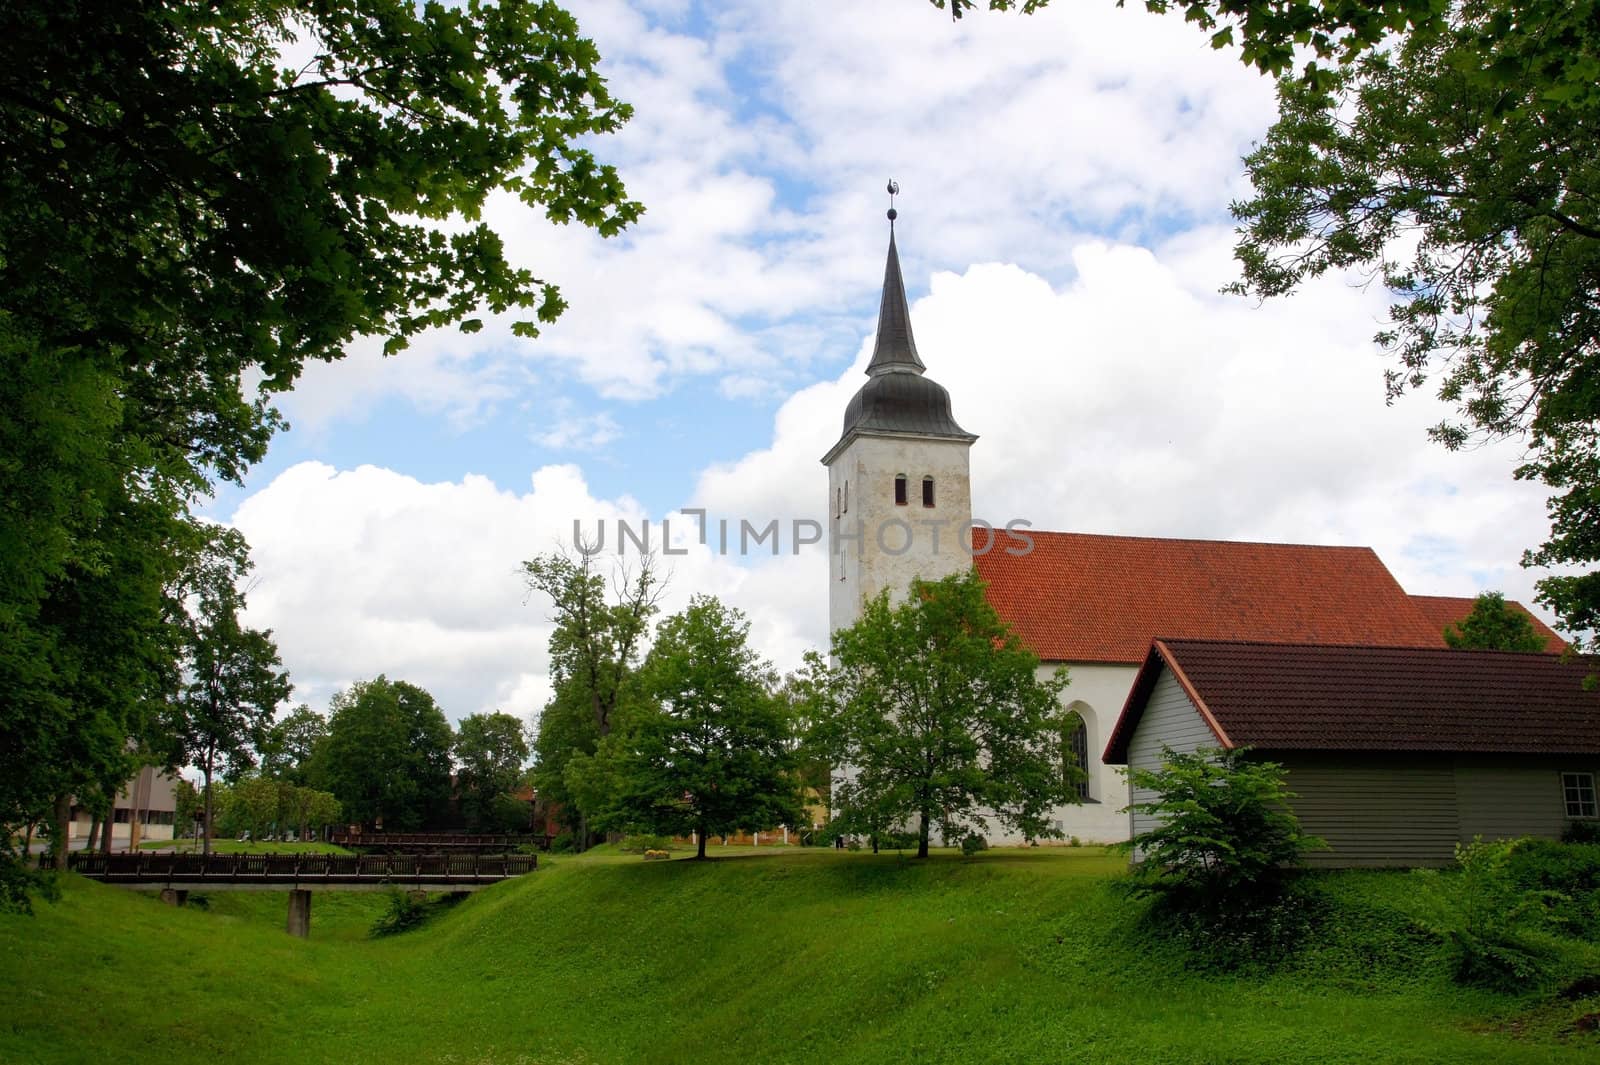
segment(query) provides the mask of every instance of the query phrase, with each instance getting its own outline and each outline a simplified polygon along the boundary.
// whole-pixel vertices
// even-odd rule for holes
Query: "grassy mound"
[[[1361,915],[1358,928],[1335,922],[1290,967],[1271,973],[1221,975],[1193,971],[1182,951],[1142,928],[1137,906],[1110,889],[1122,860],[1085,850],[992,851],[969,861],[947,852],[921,864],[899,856],[777,849],[709,863],[606,854],[554,860],[536,874],[477,894],[418,930],[384,940],[359,939],[358,930],[385,908],[384,895],[316,896],[309,942],[284,936],[281,895],[215,895],[209,912],[164,908],[155,898],[68,878],[60,903],[39,905],[37,918],[0,917],[0,979],[10,1006],[0,1024],[0,1062],[131,1061],[557,1063],[662,1062],[1220,1062],[1593,1062],[1600,1040],[1574,1022],[1600,1008],[1600,1000],[1496,996],[1451,985],[1434,941],[1406,916],[1408,873],[1344,874],[1327,880],[1340,912]]]

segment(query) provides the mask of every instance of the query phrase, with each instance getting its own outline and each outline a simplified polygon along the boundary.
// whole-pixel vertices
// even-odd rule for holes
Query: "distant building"
[[[158,768],[146,766],[117,793],[110,828],[113,849],[132,848],[145,841],[171,841],[175,836],[176,776]],[[69,842],[87,839],[93,820],[92,811],[74,803],[68,833]]]

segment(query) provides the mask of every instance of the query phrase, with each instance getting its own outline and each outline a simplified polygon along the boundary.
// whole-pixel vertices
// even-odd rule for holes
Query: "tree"
[[[1145,0],[1143,7],[1154,14],[1180,10],[1186,20],[1211,35],[1212,47],[1220,49],[1239,43],[1241,61],[1267,74],[1284,74],[1309,51],[1303,72],[1313,80],[1326,70],[1317,60],[1347,63],[1395,33],[1437,26],[1446,6],[1431,0],[1192,0]],[[987,0],[989,10],[1032,13],[1048,5],[1049,0]],[[930,0],[937,9],[949,8],[955,20],[977,7],[977,0]],[[1115,0],[1120,9],[1127,0]]]
[[[180,838],[193,830],[197,814],[203,809],[201,795],[187,777],[177,776],[174,786],[174,837]]]
[[[1304,851],[1326,846],[1321,840],[1303,835],[1288,803],[1294,796],[1285,786],[1282,765],[1252,758],[1245,749],[1209,748],[1185,754],[1164,746],[1160,769],[1129,768],[1129,780],[1135,796],[1151,792],[1153,798],[1132,803],[1129,810],[1157,818],[1156,826],[1134,836],[1126,845],[1137,855],[1136,878],[1139,889],[1152,894],[1181,894],[1186,901],[1205,907],[1236,903],[1270,894],[1283,870],[1299,864]]]
[[[602,743],[594,760],[575,758],[572,771],[580,777],[590,773],[606,794],[596,819],[610,829],[641,828],[665,834],[696,833],[699,859],[705,859],[707,837],[745,827],[758,829],[799,823],[802,813],[790,721],[784,703],[774,695],[774,672],[748,645],[749,621],[711,596],[696,595],[686,610],[663,621],[640,674],[645,698]]]
[[[856,624],[833,633],[831,668],[813,653],[808,664],[823,705],[814,738],[836,766],[848,767],[834,779],[833,798],[837,825],[851,831],[874,833],[915,820],[919,857],[927,857],[931,827],[937,823],[947,837],[962,834],[970,823],[984,829],[991,818],[1034,839],[1058,834],[1045,817],[1051,807],[1076,800],[1073,770],[1062,763],[1060,692],[1069,679],[1063,669],[1044,681],[1037,678],[1038,659],[1024,647],[987,602],[982,581],[971,571],[932,582],[914,579],[904,602],[892,605],[887,590],[865,603]]]
[[[428,692],[404,681],[391,681],[382,675],[370,681],[357,682],[332,698],[327,747],[327,771],[330,789],[349,820],[390,831],[406,831],[444,820],[449,802],[452,734],[448,720]]]
[[[498,827],[500,808],[496,801],[516,789],[522,778],[529,754],[524,724],[519,718],[502,712],[468,715],[458,723],[454,744],[454,754],[458,765],[457,788],[462,813],[469,826],[478,829]]]
[[[167,728],[173,747],[171,764],[198,767],[203,778],[203,851],[209,855],[212,832],[213,775],[224,766],[236,772],[254,765],[251,746],[260,744],[279,704],[290,696],[292,687],[282,665],[270,632],[243,627],[238,616],[245,603],[237,582],[251,568],[242,538],[231,530],[218,530],[197,561],[189,582],[194,604],[184,629],[182,675],[167,714]]]
[[[265,774],[304,785],[310,782],[319,748],[325,743],[328,733],[328,720],[305,704],[301,704],[269,727],[258,750],[262,770]]]
[[[1469,615],[1457,623],[1447,625],[1443,631],[1445,642],[1452,648],[1474,650],[1493,650],[1523,652],[1537,652],[1545,650],[1545,639],[1535,628],[1532,620],[1527,614],[1508,605],[1501,592],[1484,592],[1477,597]]]
[[[584,846],[587,838],[584,815],[567,783],[567,767],[574,755],[592,755],[600,741],[611,732],[615,716],[636,694],[635,674],[648,627],[664,588],[655,571],[652,558],[646,556],[636,571],[616,570],[608,599],[606,581],[594,568],[598,548],[580,543],[572,553],[550,553],[522,563],[527,588],[550,599],[555,627],[550,638],[550,677],[554,693],[541,714],[535,729],[533,783],[540,800],[561,805],[564,818]]]
[[[1453,449],[1491,438],[1520,438],[1527,450],[1514,476],[1550,487],[1551,537],[1525,554],[1524,565],[1579,565],[1589,571],[1541,579],[1537,599],[1554,610],[1571,633],[1594,629],[1600,619],[1600,458],[1600,389],[1600,199],[1600,171],[1593,165],[1600,112],[1600,25],[1587,7],[1549,0],[1472,0],[1450,7],[1445,24],[1433,32],[1412,31],[1394,51],[1372,52],[1331,79],[1329,90],[1288,79],[1279,84],[1280,118],[1246,163],[1256,194],[1232,209],[1242,225],[1238,250],[1243,277],[1234,290],[1266,297],[1287,294],[1308,278],[1351,268],[1369,269],[1392,294],[1391,324],[1376,339],[1399,363],[1388,372],[1391,397],[1425,384],[1437,371],[1439,393],[1458,413],[1432,430],[1433,438]]]
[[[9,830],[107,775],[139,744],[178,652],[164,597],[181,568],[190,508],[216,478],[239,480],[281,423],[269,400],[292,385],[306,360],[337,360],[356,336],[382,337],[391,354],[426,327],[479,328],[478,312],[532,311],[515,329],[525,336],[561,312],[563,299],[547,279],[507,261],[503,239],[479,220],[490,195],[511,194],[557,223],[576,221],[611,236],[640,215],[615,173],[591,155],[592,136],[616,130],[629,116],[596,72],[597,51],[556,3],[410,3],[405,0],[235,0],[222,4],[188,0],[108,5],[79,0],[20,0],[0,6],[0,428],[0,764],[0,821]],[[0,863],[15,861],[8,830],[1,832]],[[305,65],[284,69],[287,53]]]

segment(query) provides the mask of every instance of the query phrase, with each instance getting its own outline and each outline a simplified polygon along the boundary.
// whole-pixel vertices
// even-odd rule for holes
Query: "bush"
[[[396,889],[388,892],[388,910],[374,922],[369,931],[369,937],[378,938],[399,934],[419,926],[426,921],[429,914],[426,898],[416,898],[410,893]]]
[[[1522,886],[1513,872],[1510,859],[1516,843],[1508,841],[1485,842],[1476,838],[1472,843],[1456,847],[1458,874],[1449,894],[1449,916],[1441,931],[1448,945],[1457,982],[1504,992],[1518,992],[1549,975],[1553,954],[1532,932],[1549,923],[1546,892]]]
[[[577,851],[574,836],[570,833],[561,833],[552,839],[549,846],[549,852],[559,854],[569,854]]]
[[[970,857],[988,849],[987,840],[982,836],[974,832],[966,835],[961,841],[960,845],[963,856]]]
[[[1588,821],[1572,821],[1567,824],[1561,836],[1561,841],[1565,843],[1590,844],[1600,844],[1600,821],[1586,820]]]
[[[663,849],[652,849],[643,850],[643,857],[645,861],[668,860],[672,857],[669,850]]]
[[[1302,852],[1326,846],[1321,840],[1303,835],[1287,801],[1294,796],[1285,786],[1280,764],[1249,759],[1244,749],[1203,749],[1187,755],[1163,746],[1161,769],[1132,769],[1128,775],[1134,788],[1155,792],[1154,800],[1133,804],[1129,809],[1158,817],[1159,825],[1119,846],[1137,853],[1134,892],[1145,894],[1176,893],[1192,897],[1205,910],[1246,899],[1274,895],[1285,870],[1300,863]]]
[[[1511,845],[1506,856],[1506,873],[1518,889],[1535,894],[1543,905],[1551,927],[1564,935],[1600,942],[1600,843],[1559,843],[1547,840],[1523,839]]]

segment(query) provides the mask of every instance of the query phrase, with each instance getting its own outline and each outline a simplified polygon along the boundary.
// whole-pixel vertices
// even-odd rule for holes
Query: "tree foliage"
[[[448,720],[427,691],[404,681],[392,681],[381,675],[373,680],[357,682],[332,698],[327,753],[329,789],[342,806],[346,819],[390,831],[407,831],[445,820],[450,794],[452,732]]]
[[[742,613],[709,596],[695,596],[686,610],[663,621],[641,673],[642,700],[624,715],[617,729],[601,742],[595,758],[576,758],[571,768],[582,793],[593,794],[597,822],[605,828],[697,835],[698,857],[704,859],[707,837],[744,828],[757,830],[800,823],[802,811],[787,705],[774,694],[775,673],[748,645],[749,624]]]
[[[1033,839],[1059,835],[1046,818],[1050,808],[1076,800],[1074,771],[1063,764],[1059,694],[1069,679],[1063,669],[1044,681],[1037,678],[1038,660],[996,615],[974,570],[933,582],[913,580],[904,603],[892,604],[887,591],[866,602],[857,623],[833,634],[831,667],[813,653],[808,662],[810,682],[819,706],[815,740],[837,768],[832,797],[838,828],[872,835],[915,821],[919,858],[927,855],[931,828],[937,824],[948,838],[963,836],[971,824],[984,829],[991,818]]]
[[[1182,12],[1184,19],[1210,35],[1211,47],[1219,49],[1239,45],[1241,62],[1274,76],[1288,72],[1309,51],[1302,72],[1313,84],[1327,72],[1318,60],[1344,64],[1381,43],[1388,35],[1414,28],[1436,27],[1447,6],[1433,0],[1145,0],[1143,6],[1151,13]],[[1048,5],[1049,0],[987,0],[989,10],[1032,13]],[[930,0],[936,8],[949,9],[956,20],[978,6],[978,0]],[[1127,0],[1115,0],[1119,9]]]
[[[263,773],[301,785],[310,785],[322,772],[319,759],[328,736],[328,720],[304,703],[269,725],[258,748],[260,764]]]
[[[562,310],[560,292],[546,278],[507,260],[503,239],[480,219],[491,197],[516,198],[553,221],[614,233],[639,216],[614,171],[590,154],[594,136],[615,130],[629,115],[598,76],[596,50],[559,5],[522,1],[413,4],[404,0],[170,0],[109,4],[78,0],[16,0],[0,6],[0,398],[0,723],[0,821],[7,829],[61,810],[68,795],[126,774],[130,746],[149,745],[147,724],[169,687],[177,642],[166,600],[197,530],[187,514],[214,478],[239,479],[280,424],[270,396],[291,386],[307,360],[336,360],[355,337],[381,337],[390,353],[430,326],[479,327],[478,310],[524,312],[523,336]],[[9,832],[0,832],[0,863],[11,861]]]
[[[636,669],[663,586],[648,556],[633,572],[618,567],[610,587],[595,566],[597,552],[580,544],[573,552],[544,554],[522,564],[527,588],[550,601],[554,626],[549,642],[551,682],[554,692],[535,726],[533,784],[540,800],[561,806],[565,823],[583,838],[583,812],[567,780],[567,766],[574,756],[592,756],[602,738],[610,733],[615,716],[637,696]]]
[[[1398,362],[1388,375],[1391,397],[1434,380],[1458,414],[1431,431],[1447,447],[1460,448],[1482,439],[1513,437],[1526,443],[1525,459],[1514,476],[1550,487],[1551,538],[1524,556],[1524,565],[1593,567],[1600,555],[1600,298],[1600,168],[1595,165],[1600,105],[1600,24],[1588,7],[1554,0],[1471,0],[1451,7],[1439,28],[1413,31],[1394,50],[1370,52],[1322,87],[1285,79],[1279,86],[1280,116],[1262,145],[1245,160],[1256,194],[1233,208],[1240,223],[1241,292],[1277,297],[1328,271],[1371,269],[1392,295],[1391,323],[1376,339]],[[1573,633],[1593,629],[1600,620],[1600,574],[1592,570],[1543,578],[1538,595]]]
[[[1539,652],[1545,649],[1545,638],[1535,629],[1532,619],[1524,612],[1509,606],[1501,592],[1484,592],[1477,597],[1469,615],[1460,622],[1447,625],[1443,631],[1444,640],[1452,648],[1474,650],[1493,650],[1523,652]]]
[[[458,723],[453,749],[458,768],[456,788],[462,816],[470,827],[479,830],[492,830],[520,826],[502,824],[507,808],[501,801],[521,784],[530,754],[523,721],[509,713],[470,714]],[[518,819],[524,827],[527,818],[524,813]]]

